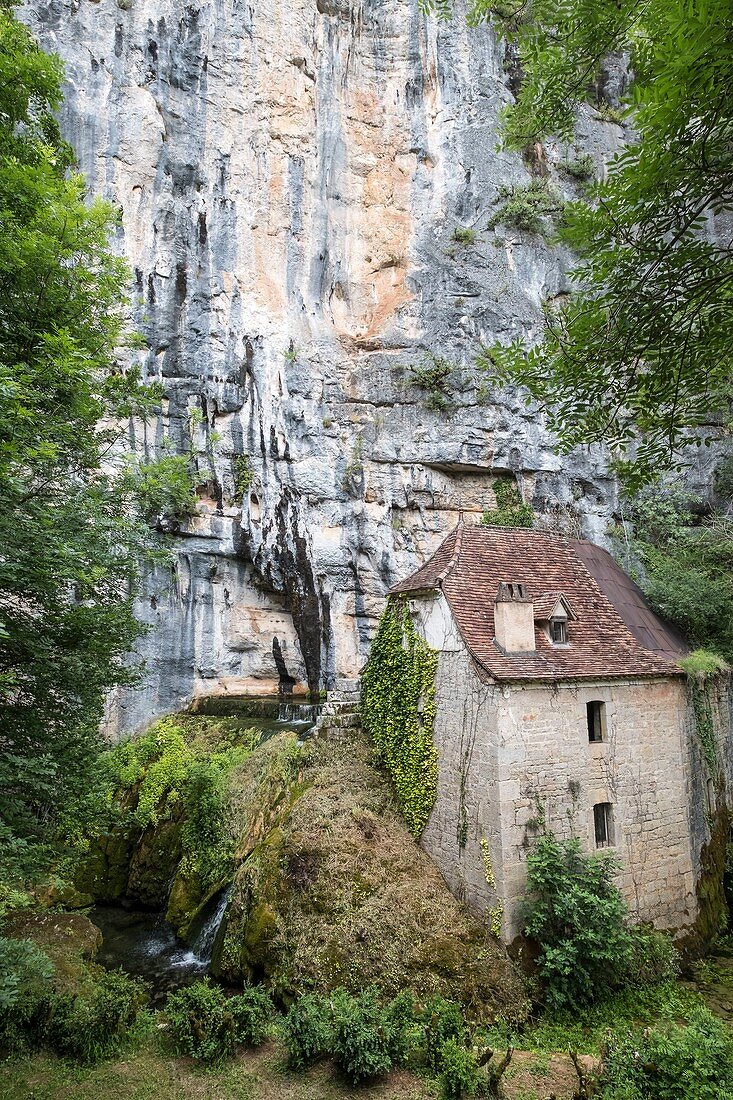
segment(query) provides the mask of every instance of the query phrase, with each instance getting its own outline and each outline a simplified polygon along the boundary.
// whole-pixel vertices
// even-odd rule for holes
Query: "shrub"
[[[129,458],[125,474],[127,490],[134,494],[144,515],[151,520],[157,517],[167,517],[181,520],[194,514],[197,502],[194,471],[189,458],[184,455],[165,455],[148,463]]]
[[[494,483],[493,489],[496,501],[496,509],[485,509],[481,521],[482,525],[488,525],[518,528],[532,528],[534,521],[534,514],[532,506],[523,502],[516,483],[508,478],[499,478]]]
[[[355,997],[342,990],[336,991],[333,996],[334,1027],[332,1045],[332,1053],[336,1063],[353,1085],[387,1072],[392,1066],[390,1051],[392,1036],[392,1025],[386,1012],[380,1005],[376,989],[372,988]]]
[[[699,1007],[691,1013],[687,1026],[672,1024],[645,1029],[636,1029],[621,1035],[610,1033],[604,1053],[601,1085],[603,1100],[725,1100],[733,1100],[733,1037],[727,1026],[704,1008]]]
[[[93,1063],[118,1051],[138,1017],[141,1009],[147,1001],[147,987],[141,980],[132,978],[120,971],[108,971],[96,978],[90,991],[75,995],[66,993],[53,996],[51,1003],[51,1014],[47,1032],[49,1044],[60,1053],[86,1063]]]
[[[560,170],[575,180],[582,183],[588,182],[594,178],[596,174],[594,158],[591,154],[585,154],[577,156],[573,160],[569,159],[560,165]]]
[[[440,1052],[441,1070],[440,1076],[441,1094],[444,1100],[461,1100],[462,1097],[476,1095],[479,1083],[479,1068],[473,1051],[465,1048],[456,1038],[450,1038],[443,1045]]]
[[[41,1030],[44,1019],[48,1013],[51,990],[49,981],[54,972],[54,966],[46,954],[30,941],[0,937],[0,1050],[10,1052],[21,1049],[27,1045],[30,1037]]]
[[[544,983],[547,1003],[552,1008],[577,1008],[608,994],[626,981],[634,949],[634,939],[627,926],[627,907],[612,879],[619,862],[609,854],[584,855],[577,840],[559,841],[549,833],[537,839],[528,856],[528,898],[524,904],[525,934],[539,943],[538,967]]]
[[[443,1049],[447,1041],[451,1039],[462,1045],[466,1042],[467,1030],[461,1007],[458,1003],[436,996],[424,1005],[421,1020],[424,1030],[427,1060],[434,1073],[441,1071]]]
[[[553,222],[560,218],[564,208],[564,201],[557,191],[542,180],[535,180],[525,185],[504,185],[499,190],[498,197],[500,206],[488,223],[488,228],[492,228],[499,224],[512,225],[518,229],[533,233],[540,233],[543,228],[543,218]]]
[[[417,1031],[414,998],[411,990],[407,989],[398,994],[387,1007],[386,1012],[389,1034],[389,1053],[393,1064],[401,1066],[406,1064],[412,1051],[417,1044]]]
[[[268,1036],[276,1010],[271,998],[264,989],[254,987],[244,988],[242,993],[229,999],[228,1005],[233,1017],[236,1042],[251,1046],[260,1046]]]
[[[316,994],[305,994],[295,1001],[289,1010],[283,1022],[282,1035],[287,1051],[290,1065],[299,1068],[309,1065],[330,1052],[333,1036],[333,1021],[331,1004],[329,998]]]
[[[425,356],[417,366],[412,365],[407,368],[409,384],[415,385],[425,393],[424,401],[426,407],[438,412],[447,410],[452,403],[451,390],[451,383],[454,379],[455,365],[444,358],[431,353]]]
[[[173,1048],[177,1052],[205,1062],[219,1061],[233,1054],[236,1043],[236,1024],[228,1000],[222,989],[213,985],[206,979],[170,994],[166,1002],[165,1013],[169,1026],[169,1034]]]
[[[646,986],[659,985],[673,981],[679,975],[680,963],[679,954],[670,937],[650,927],[631,928],[632,944],[628,975],[635,984]]]
[[[473,228],[457,226],[454,230],[452,239],[457,243],[463,245],[473,245],[476,240],[476,232]]]

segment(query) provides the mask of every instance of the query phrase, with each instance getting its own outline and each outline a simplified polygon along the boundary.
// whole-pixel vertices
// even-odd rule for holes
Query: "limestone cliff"
[[[151,576],[139,613],[153,627],[141,646],[148,663],[144,690],[118,699],[111,725],[131,729],[202,694],[327,686],[359,671],[386,588],[430,552],[459,517],[493,503],[491,484],[496,472],[512,471],[538,512],[599,538],[616,496],[601,453],[581,452],[560,461],[540,418],[515,392],[489,393],[472,365],[478,343],[540,331],[542,298],[564,294],[569,258],[538,235],[488,225],[500,185],[530,179],[521,156],[497,151],[498,118],[517,76],[504,44],[489,27],[468,28],[459,5],[453,22],[441,24],[420,14],[418,0],[195,0],[27,0],[24,13],[45,48],[59,51],[68,68],[63,127],[94,190],[120,206],[119,244],[133,270],[133,322],[148,341],[138,360],[146,376],[164,381],[166,396],[158,423],[129,426],[130,446],[150,453],[194,448],[200,473],[200,514],[175,536],[177,566]],[[408,373],[431,353],[451,363],[447,410],[432,411]],[[602,172],[604,155],[622,140],[622,129],[586,110],[579,121],[578,146]],[[557,169],[574,151],[549,147],[535,171],[550,172],[566,198],[578,193],[573,179]],[[454,241],[455,227],[474,229],[475,242]]]

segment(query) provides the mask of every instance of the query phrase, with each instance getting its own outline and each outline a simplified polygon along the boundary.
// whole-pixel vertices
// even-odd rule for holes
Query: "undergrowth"
[[[485,509],[481,521],[482,525],[520,528],[531,528],[534,523],[534,513],[531,505],[523,502],[515,481],[509,478],[498,478],[494,483],[493,487],[496,503],[496,507],[492,509]]]

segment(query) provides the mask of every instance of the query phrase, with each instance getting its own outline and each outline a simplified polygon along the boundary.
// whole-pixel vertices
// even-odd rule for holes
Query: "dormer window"
[[[576,617],[567,599],[559,592],[543,594],[536,598],[534,604],[534,618],[541,626],[546,638],[555,646],[569,646],[568,631],[568,622]]]

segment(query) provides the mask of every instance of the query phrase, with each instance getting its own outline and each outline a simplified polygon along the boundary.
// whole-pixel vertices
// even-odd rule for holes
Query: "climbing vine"
[[[432,739],[435,714],[435,679],[438,655],[416,632],[404,600],[391,598],[381,619],[362,681],[362,723],[392,780],[402,812],[413,836],[420,837],[437,795],[437,753]]]
[[[480,844],[485,879],[487,884],[492,890],[496,890],[496,882],[488,839],[482,837]],[[502,900],[498,899],[496,905],[488,910],[491,933],[498,938],[501,936],[504,907]]]
[[[692,681],[690,685],[691,699],[696,728],[703,755],[710,773],[715,776],[717,770],[717,756],[715,730],[708,685]]]

